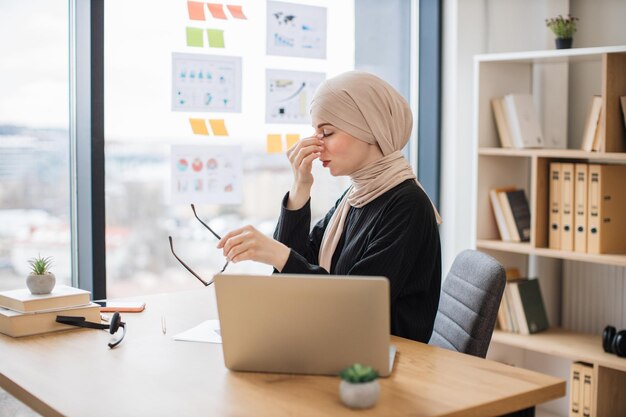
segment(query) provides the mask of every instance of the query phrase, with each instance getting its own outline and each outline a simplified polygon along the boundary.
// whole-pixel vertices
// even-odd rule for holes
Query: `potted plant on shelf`
[[[380,392],[380,385],[378,379],[378,374],[373,368],[359,364],[354,364],[340,372],[340,376],[342,380],[340,384],[340,399],[345,405],[351,408],[363,409],[373,407],[377,402]]]
[[[27,260],[31,268],[31,272],[26,280],[27,286],[32,294],[50,294],[54,287],[56,282],[55,275],[50,271],[50,267],[52,264],[52,257],[43,257],[40,256]]]
[[[573,37],[577,29],[576,23],[579,19],[568,14],[567,18],[560,15],[554,18],[546,19],[546,25],[556,36],[555,40],[557,49],[568,49],[572,47]]]

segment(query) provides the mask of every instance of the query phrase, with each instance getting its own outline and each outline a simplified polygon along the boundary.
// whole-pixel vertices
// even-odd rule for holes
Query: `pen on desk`
[[[165,316],[162,316],[161,318],[162,332],[165,336],[166,332],[166,321]]]

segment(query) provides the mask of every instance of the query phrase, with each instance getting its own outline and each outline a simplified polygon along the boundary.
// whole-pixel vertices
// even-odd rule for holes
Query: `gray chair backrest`
[[[456,257],[449,273],[443,284],[440,300],[433,331],[429,344],[464,353],[485,358],[490,343],[506,281],[505,271],[501,264],[490,256],[476,250],[465,250]]]

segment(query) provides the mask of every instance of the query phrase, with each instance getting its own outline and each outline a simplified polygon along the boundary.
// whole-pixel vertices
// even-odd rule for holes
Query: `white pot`
[[[343,404],[351,408],[360,409],[369,408],[374,406],[379,398],[380,390],[380,385],[378,379],[364,383],[351,383],[344,380],[341,381],[339,389],[340,393],[340,398]]]
[[[49,294],[53,289],[55,285],[56,281],[55,275],[52,273],[48,273],[43,275],[31,274],[27,277],[26,283],[31,293],[36,295],[43,294]]]

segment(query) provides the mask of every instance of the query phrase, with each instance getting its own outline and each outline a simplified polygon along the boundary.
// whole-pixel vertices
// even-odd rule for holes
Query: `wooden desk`
[[[172,341],[171,336],[217,316],[213,288],[203,288],[198,290],[145,297],[146,309],[143,313],[121,315],[127,323],[127,336],[118,348],[111,350],[106,346],[111,336],[105,331],[80,329],[16,339],[0,335],[0,386],[42,414],[52,416],[273,416],[342,416],[356,413],[340,405],[338,394],[339,378],[332,377],[230,372],[224,366],[221,345],[214,344]],[[375,408],[358,412],[362,416],[370,415],[387,416],[403,415],[422,416],[495,416],[523,409],[565,395],[565,381],[556,378],[392,336],[392,341],[398,349],[393,373],[388,379],[381,379],[381,396]],[[166,317],[167,335],[162,335],[161,315]]]

